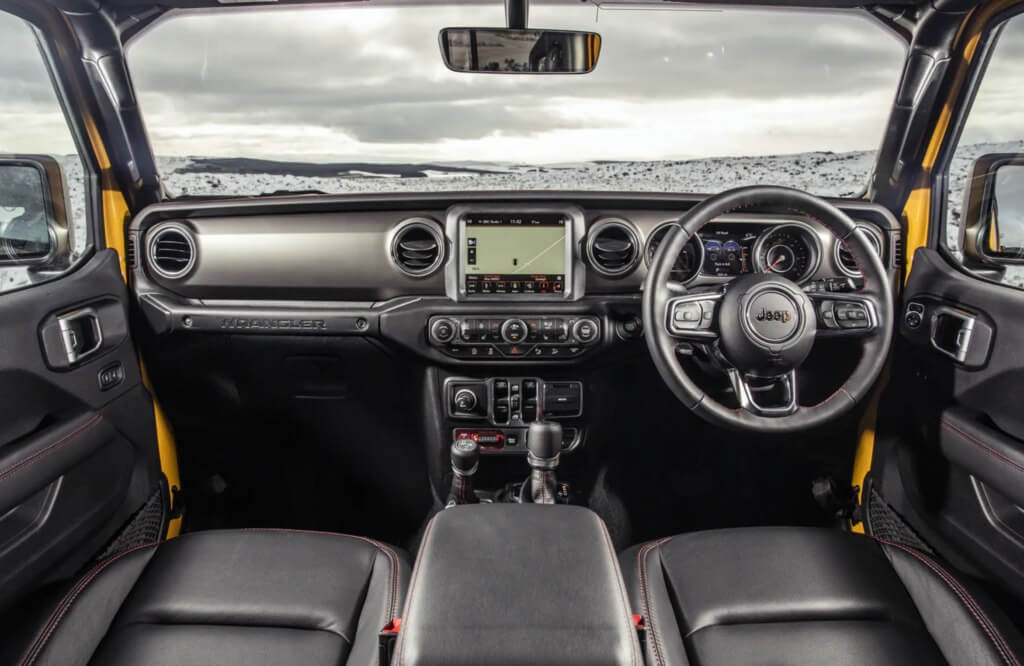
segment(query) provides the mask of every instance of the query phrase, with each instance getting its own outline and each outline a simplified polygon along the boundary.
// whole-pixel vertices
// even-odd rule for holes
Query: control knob
[[[433,342],[440,344],[445,344],[451,342],[455,338],[457,331],[455,323],[450,319],[442,318],[434,321],[430,328],[430,337]]]
[[[453,401],[457,409],[461,412],[466,413],[470,413],[476,408],[478,401],[476,394],[471,390],[463,388],[458,390],[455,394]]]
[[[521,319],[509,319],[504,322],[500,330],[502,339],[508,343],[519,343],[525,341],[529,333],[527,323]]]
[[[572,332],[575,339],[579,342],[585,344],[589,344],[597,340],[599,333],[599,329],[597,323],[589,319],[579,319],[573,326]]]

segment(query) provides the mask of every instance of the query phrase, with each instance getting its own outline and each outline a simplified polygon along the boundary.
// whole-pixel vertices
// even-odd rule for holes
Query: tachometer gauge
[[[671,273],[671,279],[685,284],[693,280],[700,272],[704,259],[704,247],[698,235],[688,241],[673,266]],[[655,229],[649,237],[646,254],[647,263],[650,265],[658,248],[670,230],[678,225],[671,222],[662,225]]]
[[[765,233],[759,238],[755,247],[755,255],[758,271],[774,273],[798,283],[808,280],[818,268],[820,257],[819,241],[813,231],[799,224],[784,224],[773,228]]]

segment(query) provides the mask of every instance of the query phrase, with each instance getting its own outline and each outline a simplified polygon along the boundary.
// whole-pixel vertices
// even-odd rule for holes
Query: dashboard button
[[[541,339],[542,323],[540,319],[525,319],[528,329],[528,333],[527,340],[534,341]]]
[[[568,339],[568,327],[564,319],[544,319],[541,328],[543,341],[548,342],[566,342]]]
[[[499,358],[500,355],[493,345],[449,345],[444,349],[447,355],[459,358]]]
[[[488,320],[481,320],[482,324],[480,328],[481,334],[481,340],[487,342],[501,342],[500,331],[502,320],[486,319]]]
[[[502,354],[508,357],[522,357],[528,354],[533,346],[525,345],[509,344],[511,345],[501,345],[499,348]]]

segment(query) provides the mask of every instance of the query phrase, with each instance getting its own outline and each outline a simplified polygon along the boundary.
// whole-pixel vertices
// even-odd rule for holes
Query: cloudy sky
[[[604,159],[654,159],[872,149],[878,146],[901,68],[904,48],[894,37],[859,15],[796,12],[597,9],[585,4],[531,7],[530,26],[595,30],[604,38],[597,71],[585,76],[505,76],[453,74],[441,62],[437,35],[442,26],[503,25],[503,5],[494,2],[478,7],[280,9],[180,15],[165,19],[130,45],[128,59],[155,152],[162,156],[237,156],[336,161],[439,161],[474,160],[546,163]],[[0,15],[0,43],[12,45],[0,55],[0,151],[70,152],[51,91],[23,24]],[[991,126],[1004,124],[1004,112],[994,109]],[[981,122],[979,137],[996,131]]]

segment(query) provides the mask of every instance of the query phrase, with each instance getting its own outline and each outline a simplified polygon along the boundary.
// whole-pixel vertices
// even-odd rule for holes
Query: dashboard
[[[640,290],[653,255],[700,196],[522,192],[492,193],[301,197],[170,203],[151,205],[130,223],[128,261],[139,307],[156,333],[202,333],[381,337],[440,363],[505,362],[575,363],[642,336]],[[685,245],[674,266],[672,278],[694,289],[718,287],[740,275],[767,271],[782,275],[813,291],[855,290],[861,275],[852,254],[828,230],[804,217],[772,211],[755,211],[715,219]],[[857,223],[895,279],[901,262],[901,230],[897,221],[886,209],[867,202],[836,201]]]

